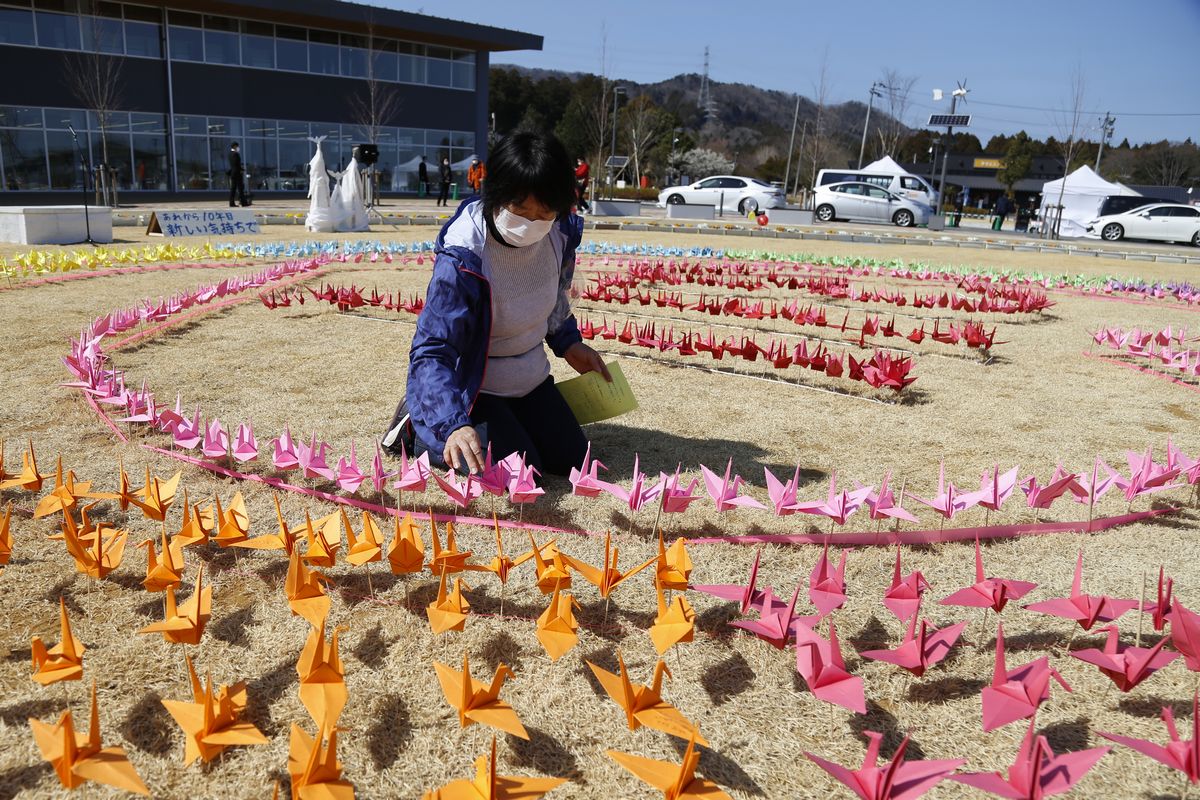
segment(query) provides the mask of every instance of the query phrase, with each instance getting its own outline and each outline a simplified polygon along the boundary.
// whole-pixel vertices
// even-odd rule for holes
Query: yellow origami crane
[[[529,736],[512,707],[507,703],[499,699],[499,693],[506,679],[515,677],[508,665],[498,664],[490,687],[476,680],[470,675],[468,654],[464,651],[463,666],[461,672],[436,661],[434,665],[446,702],[457,710],[461,728],[465,728],[474,723],[484,724],[527,740]]]
[[[457,573],[469,568],[466,562],[472,556],[472,551],[459,551],[457,547],[454,525],[449,520],[446,524],[446,547],[442,548],[439,539],[436,521],[430,509],[429,516],[431,527],[431,535],[433,554],[428,566],[433,574],[450,573]]]
[[[183,545],[177,537],[169,541],[164,526],[161,536],[161,560],[156,552],[154,539],[148,539],[138,545],[147,549],[147,562],[146,577],[143,583],[148,592],[159,592],[171,588],[176,588],[181,584],[184,567]]]
[[[206,544],[214,529],[214,514],[211,506],[207,509],[201,510],[199,502],[190,508],[188,502],[188,494],[185,487],[183,503],[183,518],[181,528],[174,538],[184,547],[196,544]]]
[[[590,662],[586,662],[608,695],[624,710],[630,730],[635,730],[643,725],[683,739],[694,737],[703,745],[708,744],[700,734],[698,728],[685,717],[673,706],[662,700],[661,695],[662,676],[665,672],[670,677],[670,671],[661,659],[656,662],[651,687],[631,683],[622,655],[618,649],[619,675],[607,671]]]
[[[93,527],[87,515],[93,504],[82,509],[82,519],[83,529],[78,528],[70,514],[64,514],[63,529],[63,537],[68,551],[75,561],[77,571],[98,579],[102,579],[119,566],[122,559],[128,535],[127,531],[114,529],[103,524]]]
[[[450,630],[463,631],[471,606],[462,593],[462,588],[467,585],[458,577],[454,578],[453,590],[448,597],[446,593],[447,572],[442,571],[437,598],[427,606],[427,616],[434,634],[439,635]]]
[[[211,616],[212,587],[203,585],[203,566],[198,568],[195,589],[191,596],[177,608],[174,589],[169,587],[166,591],[164,620],[144,627],[138,632],[142,634],[155,633],[162,633],[164,640],[170,643],[187,644],[195,645],[199,643],[206,625]]]
[[[342,765],[336,758],[336,729],[320,730],[315,740],[293,723],[291,730],[288,764],[288,771],[291,777],[292,800],[354,800],[354,791],[352,783],[341,779]],[[327,747],[321,744],[327,738]]]
[[[354,566],[382,560],[382,534],[375,521],[367,511],[363,510],[362,515],[362,532],[361,536],[356,537],[343,509],[342,513],[342,523],[347,533],[348,547],[345,560]]]
[[[262,535],[234,543],[234,546],[250,549],[269,550],[283,550],[290,556],[294,548],[298,536],[288,525],[283,516],[278,494],[273,495],[279,529],[277,533]]]
[[[405,514],[403,520],[397,517],[394,523],[394,535],[388,550],[387,555],[392,573],[396,575],[418,573],[424,569],[424,544],[411,514]]]
[[[497,774],[496,755],[496,739],[493,735],[490,757],[481,756],[475,761],[476,774],[473,780],[461,779],[453,781],[445,786],[426,793],[421,800],[537,800],[567,780],[560,778],[530,778],[514,776],[501,776]]]
[[[695,771],[699,761],[699,754],[695,752],[696,738],[691,738],[684,754],[682,763],[678,764],[650,759],[626,753],[609,750],[608,755],[638,778],[663,792],[664,800],[733,800],[715,784],[705,779],[695,777]]]
[[[249,519],[244,499],[242,494],[239,490],[233,497],[227,510],[223,510],[218,496],[214,497],[215,512],[214,516],[217,532],[210,539],[223,548],[239,544],[246,541],[249,537]]]
[[[319,626],[312,628],[296,666],[299,677],[299,697],[315,723],[321,728],[334,729],[348,699],[348,692],[344,679],[344,667],[338,652],[338,636],[341,629],[336,627],[328,644],[325,639],[325,620]]]
[[[340,515],[336,512],[313,522],[306,509],[305,534],[307,545],[302,560],[318,567],[331,568],[335,565],[337,551],[341,543],[341,524]]]
[[[35,509],[34,518],[39,518],[62,512],[65,513],[76,506],[80,498],[96,496],[90,493],[91,482],[76,482],[74,471],[68,471],[64,480],[62,459],[59,455],[55,476],[55,487],[49,494],[41,498]]]
[[[184,761],[186,767],[198,758],[205,762],[213,760],[228,746],[269,744],[268,740],[251,722],[237,721],[246,706],[247,696],[244,681],[230,687],[222,685],[214,691],[211,677],[202,685],[190,658],[185,654],[193,695],[193,702],[162,699],[162,704],[183,730],[186,737]]]
[[[13,542],[11,530],[11,519],[13,507],[12,500],[7,504],[3,518],[0,518],[0,567],[7,565],[10,561],[13,549]]]
[[[290,556],[288,573],[285,582],[285,594],[292,613],[306,619],[314,628],[323,625],[330,608],[331,601],[322,584],[325,579],[323,575],[307,568],[302,560],[298,549],[293,549]]]
[[[52,726],[35,719],[29,720],[35,740],[45,760],[52,764],[62,785],[71,790],[90,780],[132,792],[149,796],[149,791],[137,774],[121,747],[102,748],[99,726],[99,716],[95,681],[91,693],[91,717],[88,735],[80,735],[75,732],[70,710],[64,711],[56,724]]]
[[[174,499],[182,473],[177,471],[168,481],[162,481],[156,476],[152,476],[148,465],[146,471],[146,485],[135,492],[129,501],[141,509],[146,517],[154,521],[163,521]]]
[[[16,488],[35,493],[40,491],[46,476],[38,472],[35,450],[30,439],[27,449],[22,455],[23,468],[21,472],[8,479],[0,481],[0,489]]]
[[[536,636],[552,660],[555,661],[578,644],[578,625],[573,610],[579,606],[572,595],[560,592],[560,588],[555,586],[548,608],[539,616],[537,623]]]
[[[64,601],[60,597],[60,643],[48,649],[39,636],[34,636],[31,642],[32,664],[34,672],[32,676],[33,680],[44,686],[63,681],[81,680],[83,671],[82,658],[86,648],[72,632]]]
[[[611,533],[606,533],[604,562],[601,568],[594,567],[571,556],[563,554],[564,560],[568,563],[586,579],[598,588],[602,598],[608,598],[610,594],[618,585],[655,563],[656,558],[651,558],[626,572],[621,572],[618,567],[619,548],[613,547],[611,543]]]
[[[662,530],[659,528],[658,545],[658,555],[656,569],[657,582],[665,589],[672,590],[684,591],[688,588],[690,576],[693,567],[692,562],[685,548],[685,538],[678,537],[669,549],[665,548]]]
[[[665,598],[662,583],[656,586],[658,613],[649,631],[650,636],[659,655],[663,655],[672,645],[693,641],[696,614],[682,593],[677,595],[668,603]]]
[[[530,532],[531,551],[534,555],[538,589],[545,595],[549,595],[558,588],[567,589],[571,588],[571,579],[570,568],[565,559],[565,555],[556,547],[556,540],[552,540],[539,547]]]

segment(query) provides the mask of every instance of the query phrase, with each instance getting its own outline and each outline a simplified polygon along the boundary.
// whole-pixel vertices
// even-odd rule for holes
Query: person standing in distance
[[[418,168],[418,192],[419,196],[426,196],[429,191],[429,184],[428,167],[426,163],[426,157],[422,154]]]
[[[228,159],[229,168],[228,173],[230,180],[230,192],[229,203],[230,207],[235,207],[235,195],[243,208],[250,205],[246,196],[243,166],[238,142],[232,142]]]
[[[448,199],[453,176],[448,156],[443,156],[442,162],[439,168],[440,178],[440,191],[437,206],[448,206]]]

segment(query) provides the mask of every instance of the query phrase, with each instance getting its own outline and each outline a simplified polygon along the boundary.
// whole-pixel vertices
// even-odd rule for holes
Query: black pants
[[[440,192],[437,205],[449,205],[447,203],[450,190],[451,182],[443,181],[440,185]]]
[[[587,448],[587,440],[568,405],[555,386],[552,378],[548,377],[543,383],[522,398],[509,398],[480,393],[470,416],[485,452],[490,442],[494,460],[499,460],[514,452],[525,453],[526,462],[543,474],[568,475],[571,468],[581,464]],[[418,438],[415,443],[414,455],[429,451],[430,463],[443,469],[447,468],[441,453],[432,451]]]
[[[240,174],[235,176],[231,176],[231,182],[229,203],[232,207],[235,202],[235,196],[237,196],[241,205],[245,206],[249,205],[247,201],[244,180],[244,176]]]

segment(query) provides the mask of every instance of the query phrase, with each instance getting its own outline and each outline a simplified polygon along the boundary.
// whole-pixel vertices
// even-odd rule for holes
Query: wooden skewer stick
[[[1140,648],[1143,627],[1144,615],[1143,611],[1146,603],[1147,583],[1147,574],[1144,569],[1142,575],[1141,600],[1141,604],[1139,607],[1138,622],[1138,626],[1135,646]]]

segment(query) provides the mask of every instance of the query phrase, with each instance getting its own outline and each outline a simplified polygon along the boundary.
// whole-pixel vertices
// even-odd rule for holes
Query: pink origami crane
[[[501,497],[507,493],[509,484],[513,477],[514,469],[507,458],[494,463],[490,441],[486,449],[483,467],[477,478],[481,489],[485,492],[497,497]],[[517,456],[516,452],[512,456]]]
[[[1001,475],[997,464],[990,479],[985,473],[981,480],[978,504],[989,511],[999,511],[1003,503],[1011,496],[1017,485],[1017,478],[1019,467],[1015,467]]]
[[[391,486],[401,491],[423,492],[426,488],[428,479],[432,473],[430,465],[428,451],[424,452],[417,458],[410,460],[402,443],[401,462],[400,470],[394,475],[397,479]]]
[[[978,493],[962,493],[952,483],[946,481],[945,476],[944,462],[941,462],[939,468],[938,494],[931,499],[926,499],[911,493],[906,493],[909,497],[939,513],[946,520],[952,520],[956,514],[969,508],[981,499]]]
[[[598,470],[602,468],[607,470],[604,464],[598,460],[591,458],[590,451],[591,445],[589,441],[581,467],[571,469],[569,479],[573,488],[572,493],[578,496],[593,498],[597,497],[603,492],[611,492],[613,485],[598,478]]]
[[[297,468],[299,464],[296,451],[296,447],[291,435],[289,428],[286,424],[284,431],[272,442],[273,448],[273,455],[272,462],[276,469],[283,471],[287,471]]]
[[[507,488],[510,503],[518,504],[531,503],[544,494],[544,490],[537,483],[538,472],[533,466],[526,464],[523,456],[514,453],[505,459],[511,472]]]
[[[798,512],[827,517],[834,523],[840,526],[845,524],[848,517],[853,514],[861,507],[873,490],[873,487],[860,487],[850,492],[837,490],[836,481],[837,476],[835,471],[831,476],[827,497],[825,501],[803,502],[797,503],[794,507]]]
[[[761,503],[748,496],[739,496],[738,492],[745,483],[744,479],[739,475],[731,477],[732,469],[732,458],[730,458],[723,477],[719,477],[704,465],[700,466],[708,495],[714,500],[717,512],[723,512],[736,507],[757,508],[766,508]]]
[[[882,600],[885,607],[902,622],[914,617],[918,610],[922,594],[931,587],[920,571],[916,570],[902,577],[901,566],[901,551],[898,544],[897,549],[892,581]]]
[[[1101,630],[1108,633],[1103,650],[1092,648],[1070,652],[1073,657],[1096,666],[1123,692],[1128,692],[1155,672],[1179,657],[1178,653],[1162,651],[1169,637],[1164,636],[1159,642],[1150,648],[1122,645],[1119,641],[1119,629],[1115,626],[1107,626]]]
[[[830,619],[829,641],[822,638],[805,625],[797,623],[794,627],[797,642],[796,669],[805,681],[813,695],[826,702],[838,705],[860,714],[866,713],[864,688],[862,678],[847,673],[836,633],[836,626]]]
[[[826,543],[819,559],[810,574],[808,592],[810,600],[818,609],[822,617],[841,607],[846,601],[846,589],[844,580],[847,552],[842,550],[839,564],[836,569],[831,569],[828,557],[828,543]]]
[[[752,608],[764,608],[773,601],[781,603],[772,593],[770,589],[760,590],[756,588],[757,575],[761,556],[761,550],[755,552],[747,584],[693,585],[692,590],[711,595],[726,600],[739,602],[739,612],[744,615]]]
[[[1192,711],[1191,740],[1184,740],[1180,737],[1172,709],[1168,706],[1163,707],[1161,715],[1170,740],[1165,746],[1146,740],[1097,731],[1100,736],[1133,749],[1140,753],[1173,769],[1183,772],[1190,783],[1194,785],[1200,783],[1200,693],[1194,693]]]
[[[864,501],[868,508],[870,519],[874,521],[884,519],[898,519],[913,523],[917,523],[917,518],[901,506],[896,504],[894,495],[889,486],[891,475],[890,471],[885,474],[878,491],[871,489]],[[856,482],[856,486],[860,489],[864,487]]]
[[[796,513],[796,506],[798,502],[797,495],[801,467],[797,465],[792,479],[782,483],[769,469],[764,468],[764,474],[768,493],[775,515],[780,517]]]
[[[1200,672],[1200,616],[1189,610],[1176,598],[1173,603],[1172,612],[1170,616],[1172,643],[1177,650],[1184,656],[1186,666],[1189,671]]]
[[[242,423],[237,427],[232,453],[233,457],[239,462],[244,463],[257,459],[259,452],[259,445],[253,431],[252,423]]]
[[[635,512],[640,511],[645,504],[656,499],[661,491],[661,483],[646,487],[647,476],[640,471],[639,457],[636,453],[632,478],[629,490],[614,484],[607,484],[605,488],[610,494],[625,503],[630,510]]]
[[[468,474],[463,482],[459,482],[454,471],[450,469],[444,479],[436,473],[432,473],[435,481],[449,499],[457,506],[466,509],[473,500],[482,495],[483,491],[476,476]]]
[[[181,420],[174,425],[173,432],[174,444],[178,447],[191,450],[199,446],[203,440],[204,428],[199,409],[197,406],[190,421],[185,419]]]
[[[201,447],[201,451],[204,456],[211,459],[221,458],[230,454],[230,442],[229,435],[224,429],[219,420],[214,420],[207,425]]]
[[[348,457],[339,458],[336,471],[336,482],[341,489],[351,494],[355,493],[366,479],[357,462],[356,443],[352,440],[350,453]]]
[[[682,465],[678,465],[674,475],[661,474],[659,483],[663,513],[684,513],[690,504],[702,498],[694,494],[699,483],[698,479],[693,478],[685,488],[680,486],[681,479],[680,474]]]
[[[998,772],[982,773],[967,773],[949,776],[953,779],[998,796],[1015,800],[1036,800],[1067,792],[1109,751],[1108,747],[1093,748],[1056,755],[1043,735],[1035,735],[1036,720],[1031,719],[1027,733],[1018,751],[1017,758],[1009,768],[1006,777]]]
[[[334,479],[334,471],[328,466],[327,459],[328,443],[318,441],[314,432],[309,443],[296,442],[294,448],[299,467],[304,477],[309,478],[321,477],[330,480]]]
[[[1161,565],[1158,580],[1156,601],[1143,603],[1141,611],[1151,613],[1155,632],[1160,632],[1164,630],[1170,619],[1173,596],[1173,579],[1165,577],[1164,569]]]
[[[1110,622],[1116,620],[1125,613],[1140,605],[1140,601],[1113,598],[1105,595],[1092,596],[1081,594],[1082,568],[1082,550],[1079,550],[1070,597],[1047,600],[1023,606],[1028,610],[1076,621],[1084,631],[1090,630],[1097,622]]]
[[[801,587],[797,586],[789,603],[785,606],[768,593],[759,609],[759,618],[755,620],[738,620],[731,622],[731,626],[747,630],[774,647],[781,650],[785,648],[792,636],[795,625],[799,623],[811,628],[821,620],[819,615],[800,617],[795,616],[795,607]]]
[[[979,541],[976,536],[975,547],[975,583],[956,592],[940,601],[940,604],[971,607],[990,608],[997,613],[1001,613],[1009,600],[1018,600],[1036,587],[1037,583],[1001,578],[985,578]]]
[[[911,617],[904,641],[894,649],[884,650],[862,651],[859,655],[874,660],[895,664],[919,677],[946,657],[965,629],[967,622],[960,622],[939,630],[930,626],[926,620],[921,619],[918,627],[919,608]]]
[[[1072,489],[1072,493],[1078,502],[1092,506],[1114,486],[1121,477],[1097,456],[1094,462],[1090,477],[1081,471],[1076,477],[1076,485],[1079,489]],[[1107,477],[1100,478],[1100,469],[1102,465]]]
[[[966,760],[904,761],[910,737],[905,737],[885,766],[878,766],[879,753],[883,735],[873,731],[864,731],[869,741],[862,767],[856,771],[805,752],[806,757],[853,791],[862,800],[910,800],[921,796],[934,786],[952,774]]]
[[[395,475],[386,471],[383,465],[383,459],[379,441],[377,440],[375,444],[375,452],[372,462],[372,467],[370,477],[371,484],[378,496],[382,494],[387,485],[387,481]]]
[[[1046,486],[1040,486],[1035,476],[1029,476],[1019,485],[1026,496],[1028,508],[1036,509],[1048,509],[1054,501],[1069,491],[1073,493],[1083,490],[1078,481],[1078,476],[1073,473],[1066,473],[1059,464]]]
[[[1126,500],[1130,502],[1142,495],[1174,488],[1178,485],[1171,482],[1180,475],[1180,469],[1161,466],[1154,462],[1151,448],[1143,455],[1131,451],[1127,452],[1127,460],[1130,470],[1130,478],[1119,477],[1115,479],[1116,486],[1124,491]],[[1108,466],[1104,465],[1110,473],[1115,475]]]
[[[1007,670],[1003,627],[1000,623],[997,630],[994,673],[991,684],[982,690],[982,727],[985,732],[990,732],[1017,720],[1033,717],[1042,703],[1050,698],[1050,680],[1052,676],[1068,693],[1072,690],[1057,671],[1050,667],[1048,657],[1044,656],[1010,671]]]

